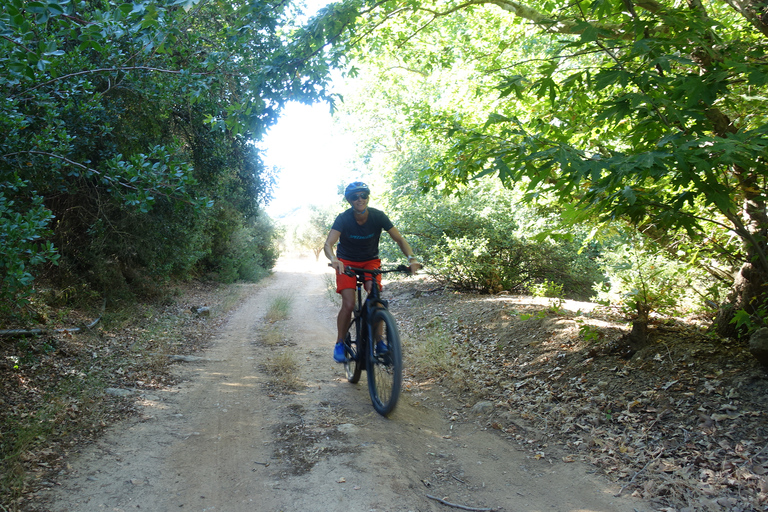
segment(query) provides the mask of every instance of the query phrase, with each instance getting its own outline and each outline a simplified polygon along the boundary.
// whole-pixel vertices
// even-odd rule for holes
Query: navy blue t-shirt
[[[368,217],[364,225],[358,225],[354,217],[353,208],[349,209],[338,215],[331,228],[341,233],[336,251],[336,256],[349,261],[362,262],[378,258],[379,252],[379,241],[382,230],[388,231],[394,227],[387,215],[379,210],[368,208]]]

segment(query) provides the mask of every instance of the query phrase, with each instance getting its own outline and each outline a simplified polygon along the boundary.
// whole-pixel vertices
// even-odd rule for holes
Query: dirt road
[[[180,364],[178,371],[184,382],[168,391],[142,395],[144,416],[116,427],[74,459],[49,495],[51,512],[144,511],[442,511],[459,510],[432,498],[467,507],[505,511],[615,511],[652,510],[646,505],[612,496],[617,491],[581,465],[543,458],[539,460],[483,426],[483,422],[450,422],[451,396],[415,382],[403,395],[396,411],[387,420],[374,412],[369,399],[364,375],[357,386],[345,382],[342,368],[331,360],[335,308],[328,298],[322,274],[329,272],[325,264],[281,262],[273,276],[254,287],[254,293],[229,318],[209,350],[199,360]],[[288,394],[273,386],[264,365],[285,351],[300,363],[301,388]],[[264,316],[270,303],[278,296],[292,296],[291,316],[278,327],[284,335],[280,342],[264,343]]]

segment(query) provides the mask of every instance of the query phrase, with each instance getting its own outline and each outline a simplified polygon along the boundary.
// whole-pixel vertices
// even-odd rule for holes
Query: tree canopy
[[[562,4],[554,2],[474,1],[436,1],[345,2],[356,7],[359,19],[347,39],[361,62],[375,66],[378,82],[410,133],[435,147],[429,159],[422,162],[420,185],[449,190],[472,183],[478,176],[495,175],[506,185],[526,188],[529,199],[554,196],[561,205],[572,204],[604,220],[625,219],[676,254],[727,280],[740,268],[726,314],[720,320],[721,331],[727,333],[734,309],[752,318],[766,298],[763,291],[768,273],[765,206],[766,144],[766,30],[764,5],[754,2],[585,1]],[[431,93],[413,93],[416,84]]]
[[[6,73],[0,78],[2,130],[7,136],[0,146],[3,297],[17,297],[30,287],[33,266],[60,258],[63,269],[96,276],[93,281],[103,288],[112,279],[134,280],[135,269],[164,276],[201,267],[232,279],[247,273],[240,265],[249,244],[262,247],[249,261],[267,265],[274,255],[260,207],[269,197],[272,177],[251,143],[275,121],[286,100],[338,102],[329,88],[330,69],[346,67],[349,78],[363,69],[375,82],[378,103],[358,106],[370,119],[368,129],[359,131],[371,150],[388,149],[401,166],[420,170],[415,180],[422,189],[455,190],[494,175],[506,186],[525,189],[527,200],[555,201],[566,217],[583,218],[582,210],[603,221],[623,219],[672,254],[727,280],[739,269],[720,327],[726,332],[736,311],[739,324],[762,323],[768,268],[765,203],[766,93],[766,11],[759,2],[597,0],[568,3],[503,1],[344,1],[328,5],[302,27],[295,26],[297,11],[290,3],[175,0],[131,3],[3,0],[0,47]]]
[[[318,22],[312,30],[299,30],[293,22],[299,11],[288,2],[165,0],[157,2],[114,2],[106,0],[2,0],[0,19],[0,58],[4,71],[0,79],[0,129],[4,135],[0,148],[0,297],[16,301],[29,292],[37,265],[61,261],[59,274],[90,275],[91,284],[104,291],[113,289],[115,281],[134,281],[138,273],[161,277],[190,271],[194,267],[235,278],[251,273],[244,265],[269,267],[274,259],[269,224],[261,220],[261,207],[269,199],[273,177],[251,144],[276,120],[285,101],[333,100],[327,88],[329,71],[343,56],[325,48],[337,22]],[[254,257],[243,259],[243,245],[259,248]],[[228,257],[234,267],[221,266]]]

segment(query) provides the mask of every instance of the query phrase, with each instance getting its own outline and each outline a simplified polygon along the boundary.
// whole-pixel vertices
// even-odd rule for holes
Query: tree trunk
[[[743,310],[752,316],[756,315],[760,307],[765,304],[768,296],[765,289],[768,282],[768,276],[759,266],[752,263],[745,263],[736,276],[727,303],[721,306],[714,323],[715,332],[720,336],[725,337],[738,338],[748,333],[747,327],[739,328],[732,321],[737,311]]]
[[[632,331],[626,336],[626,341],[631,349],[636,352],[643,348],[647,345],[649,340],[648,335],[648,318],[634,320],[632,324]]]
[[[714,324],[716,332],[719,336],[738,338],[757,327],[762,327],[763,319],[756,316],[762,306],[768,305],[768,262],[766,258],[768,227],[768,216],[766,212],[766,204],[761,195],[762,188],[758,182],[758,173],[739,168],[735,168],[744,199],[740,218],[735,216],[730,219],[734,227],[734,231],[739,234],[744,246],[745,262],[737,274],[726,304],[721,307]],[[753,324],[740,329],[732,321],[736,312],[743,310],[753,318]]]
[[[637,309],[637,317],[632,322],[632,330],[619,339],[615,348],[620,357],[627,359],[633,358],[634,354],[649,344],[649,330],[648,326],[650,318],[650,309],[646,305],[638,304]]]

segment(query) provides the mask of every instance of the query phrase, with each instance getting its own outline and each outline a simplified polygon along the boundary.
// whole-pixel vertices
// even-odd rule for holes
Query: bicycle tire
[[[350,324],[349,330],[345,338],[345,348],[346,358],[344,364],[347,381],[353,384],[358,382],[361,376],[362,369],[364,365],[364,355],[361,353],[359,339],[359,332],[360,319],[358,318],[353,320]]]
[[[393,316],[386,308],[374,311],[371,322],[373,335],[378,339],[378,333],[381,333],[381,341],[385,343],[388,349],[384,354],[376,354],[376,343],[371,343],[372,347],[367,350],[366,364],[369,392],[374,408],[379,414],[386,416],[394,410],[399,398],[402,382],[402,357],[400,340],[398,330]]]

